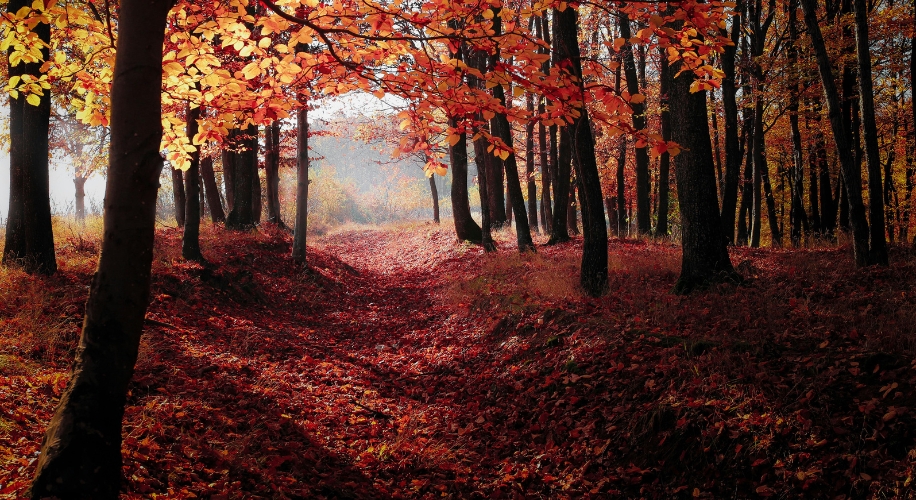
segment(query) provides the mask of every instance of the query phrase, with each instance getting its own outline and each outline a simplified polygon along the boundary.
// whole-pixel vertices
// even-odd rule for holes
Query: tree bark
[[[577,181],[571,182],[570,187],[569,204],[567,212],[567,229],[571,235],[579,235],[576,199]]]
[[[5,266],[15,263],[29,273],[53,274],[57,270],[51,217],[49,187],[49,130],[51,110],[51,90],[44,90],[37,107],[28,103],[25,95],[20,94],[16,99],[9,95],[10,111],[10,185],[5,242],[2,261]],[[21,62],[17,65],[8,67],[9,77],[29,75],[36,79],[40,76],[42,62],[28,63]],[[32,30],[41,40],[50,45],[50,24],[39,23]],[[14,13],[32,4],[26,0],[10,0],[7,12]],[[49,49],[43,48],[41,52],[43,61],[49,60]]]
[[[864,207],[860,185],[861,173],[852,156],[851,151],[847,144],[842,122],[839,97],[832,74],[832,68],[816,15],[816,0],[801,0],[806,25],[817,60],[835,142],[840,160],[843,178],[847,180],[847,193],[850,221],[853,233],[854,258],[857,266],[863,266],[869,264],[869,230]]]
[[[308,212],[309,176],[308,129],[308,107],[304,107],[297,112],[297,192],[295,226],[293,238],[292,257],[295,262],[301,264],[306,264],[307,219]]]
[[[475,154],[475,161],[478,173],[478,183],[481,211],[481,244],[486,252],[496,251],[496,247],[492,237],[492,219],[490,209],[488,202],[489,198],[487,176],[487,170],[491,168],[493,163],[489,161],[493,156],[486,151],[488,142],[480,133],[480,129],[485,125],[481,125],[473,130],[473,135],[478,138],[473,140],[473,146]],[[478,114],[477,119],[479,123],[484,123],[482,115]]]
[[[254,227],[256,222],[253,202],[255,198],[254,188],[255,182],[252,175],[256,170],[252,168],[252,164],[256,164],[257,128],[251,125],[244,132],[240,132],[236,143],[241,150],[233,154],[233,158],[229,165],[232,171],[233,200],[232,207],[226,221],[226,228],[233,230],[248,230]],[[224,171],[230,169],[224,164]]]
[[[581,205],[583,224],[583,251],[580,272],[580,283],[587,295],[596,296],[606,292],[608,284],[608,237],[604,214],[603,200],[593,137],[587,108],[583,105],[578,109],[579,114],[567,128],[571,146],[572,162],[575,167],[577,182],[580,188]],[[578,17],[576,8],[569,7],[562,11],[553,9],[557,36],[554,37],[562,67],[568,67],[575,78],[581,95],[585,93],[581,59],[578,37]]]
[[[85,184],[88,178],[80,176],[76,176],[73,180],[75,187],[75,213],[77,221],[81,223],[85,222]]]
[[[552,167],[548,159],[549,153],[547,141],[547,131],[543,121],[538,120],[538,141],[539,161],[541,176],[541,224],[546,234],[551,234],[552,218],[552,200],[551,191]],[[543,40],[549,28],[547,16],[543,14],[538,25],[538,36]],[[539,117],[545,113],[545,106],[544,99],[539,96],[537,110]],[[541,69],[545,74],[549,71],[550,61],[544,61]],[[547,55],[549,50],[539,47],[539,53]]]
[[[431,193],[431,197],[433,210],[433,219],[434,223],[439,224],[440,222],[440,216],[438,194],[437,188],[434,175],[429,177],[429,181]]]
[[[260,224],[262,216],[262,195],[261,182],[259,174],[259,164],[258,160],[259,142],[259,128],[256,124],[250,127],[248,132],[250,136],[249,143],[251,150],[251,155],[246,155],[250,162],[249,165],[251,170],[252,188],[252,217],[254,226]]]
[[[200,250],[199,233],[201,215],[199,186],[200,186],[199,166],[200,162],[200,150],[198,149],[191,154],[190,166],[184,176],[186,198],[185,203],[185,222],[182,240],[182,255],[186,260],[203,261],[204,259]],[[198,119],[202,109],[187,107],[187,136],[192,139],[198,132]]]
[[[162,133],[160,100],[162,68],[161,64],[166,18],[171,2],[122,0],[120,4],[119,32],[111,97],[111,136],[101,257],[89,291],[80,343],[69,383],[45,434],[35,476],[29,495],[35,499],[48,497],[110,499],[118,498],[121,476],[121,426],[128,384],[133,374],[149,295],[154,236],[156,198],[163,161],[159,154]]]
[[[226,196],[226,207],[230,212],[234,206],[235,192],[235,170],[236,156],[234,152],[229,150],[224,150],[221,155],[221,165],[223,176],[223,180]],[[228,140],[230,147],[237,147],[238,137],[238,130],[234,129],[229,131]]]
[[[200,160],[200,167],[201,175],[205,188],[205,192],[210,212],[212,223],[225,222],[225,215],[220,197],[219,189],[217,186],[213,169],[213,157],[207,157]]]
[[[184,187],[184,174],[182,170],[172,167],[171,172],[173,191],[174,214],[176,221],[178,227],[183,228],[185,224],[186,200],[186,195]]]
[[[658,200],[657,223],[655,233],[656,237],[667,237],[668,233],[669,188],[670,170],[670,155],[667,151],[661,154],[659,162]],[[660,99],[661,103],[660,124],[662,139],[667,142],[671,140],[671,129],[669,107],[669,93],[670,71],[666,54],[662,51],[660,65]]]
[[[625,195],[625,171],[627,148],[627,142],[625,136],[621,135],[618,147],[618,153],[616,173],[617,203],[617,221],[616,219],[618,237],[625,238],[629,235],[628,230],[629,221],[627,215]]]
[[[736,87],[737,83],[735,61],[739,37],[742,27],[743,16],[739,14],[732,18],[732,30],[730,35],[733,45],[725,47],[722,57],[722,67],[724,74],[721,87],[724,112],[725,138],[725,177],[722,198],[722,227],[729,244],[734,244],[739,182],[742,157],[739,144],[738,119],[738,111],[736,97]],[[740,13],[744,10],[737,5],[735,11]]]
[[[872,79],[872,67],[869,44],[867,3],[863,0],[854,0],[855,10],[855,31],[861,120],[865,146],[865,154],[868,173],[870,245],[869,250],[869,259],[871,264],[888,265],[887,243],[885,237],[885,219],[882,186],[882,179],[877,127],[875,117],[873,84]]]
[[[279,121],[274,121],[270,126],[266,127],[265,142],[265,174],[268,215],[268,222],[273,223],[282,228],[286,227],[282,220],[279,193],[280,139],[280,125]]]
[[[649,167],[649,157],[647,147],[635,147],[636,199],[636,213],[637,230],[639,234],[649,234],[651,227],[651,213],[649,196],[650,190]],[[632,46],[628,41],[622,48],[622,57],[628,92],[632,95],[640,93],[639,81],[635,65]],[[633,127],[638,131],[646,129],[645,103],[631,103]],[[622,12],[618,15],[621,37],[628,40],[632,37],[628,15]]]
[[[529,120],[525,127],[526,139],[525,143],[526,151],[525,159],[526,165],[526,176],[527,198],[528,204],[527,209],[529,226],[533,232],[539,232],[538,215],[537,190],[534,165],[535,161],[534,140],[534,133],[535,123]],[[534,114],[534,102],[533,95],[529,93],[526,98],[527,110],[530,114]]]
[[[672,139],[682,147],[681,153],[674,157],[674,162],[682,230],[682,267],[680,276],[674,288],[675,293],[686,294],[711,282],[740,279],[733,269],[727,250],[727,240],[722,230],[718,204],[714,165],[707,116],[705,91],[691,93],[689,89],[694,78],[693,72],[684,71],[670,83],[669,103],[672,131]],[[676,74],[679,62],[668,72]]]
[[[460,138],[455,145],[449,147],[449,154],[452,173],[451,200],[456,235],[459,240],[482,244],[482,231],[471,215],[467,187],[468,163],[466,134],[459,133]],[[448,125],[458,131],[458,121],[450,116]]]

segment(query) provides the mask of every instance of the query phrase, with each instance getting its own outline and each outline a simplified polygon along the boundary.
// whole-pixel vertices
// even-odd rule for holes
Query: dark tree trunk
[[[724,176],[722,168],[721,152],[719,136],[718,121],[718,112],[714,92],[709,92],[710,99],[712,135],[717,184],[720,202],[724,192]]]
[[[455,145],[449,147],[449,154],[452,174],[451,198],[453,217],[457,239],[464,241],[470,241],[478,244],[482,243],[482,231],[471,215],[467,187],[468,163],[466,134],[459,132],[459,139]],[[449,118],[449,126],[456,130],[458,124],[456,118]]]
[[[307,218],[308,212],[309,161],[308,142],[309,129],[307,119],[308,115],[307,106],[297,111],[297,189],[295,226],[293,239],[292,256],[295,263],[306,264]]]
[[[429,181],[431,193],[431,197],[433,210],[433,220],[436,224],[440,224],[440,216],[438,194],[437,188],[434,176],[430,176]]]
[[[256,164],[257,127],[251,125],[242,135],[247,135],[244,139],[239,140],[242,150],[235,153],[231,162],[233,193],[233,200],[232,207],[226,221],[226,229],[237,230],[248,230],[254,227],[256,222],[253,204],[255,197],[254,189],[255,181],[252,174],[257,172],[251,166]],[[224,172],[229,170],[224,164]]]
[[[9,95],[10,111],[10,185],[5,242],[2,261],[6,265],[16,263],[29,273],[54,274],[57,269],[54,247],[49,190],[49,129],[51,109],[51,90],[44,90],[37,106],[28,103],[25,95],[20,94],[16,99]],[[21,61],[18,65],[8,67],[9,77],[29,75],[36,79],[40,76],[41,62],[27,64]],[[32,29],[41,41],[50,44],[50,24],[39,23]],[[24,0],[11,0],[8,5],[8,12],[15,13],[22,8],[30,6],[31,2]],[[41,49],[43,61],[49,59],[49,49]]]
[[[488,202],[489,198],[488,192],[489,186],[486,181],[487,170],[492,168],[493,162],[489,161],[492,155],[487,152],[488,142],[480,133],[479,128],[475,128],[473,135],[478,138],[473,141],[473,144],[478,174],[478,182],[481,210],[481,244],[486,252],[496,251],[496,247],[492,238],[492,218]],[[483,122],[482,115],[477,116],[478,121]]]
[[[226,195],[226,207],[230,212],[234,206],[235,192],[235,186],[236,156],[234,151],[224,150],[221,155],[221,164],[223,177],[223,181]],[[238,147],[238,130],[234,129],[229,131],[229,135],[227,139],[230,147]]]
[[[823,134],[818,133],[815,144],[817,151],[817,158],[819,178],[819,194],[821,210],[821,219],[822,231],[825,237],[831,239],[835,238],[837,223],[838,197],[833,196],[832,189],[832,184],[830,174],[825,141]]]
[[[636,214],[637,230],[639,234],[649,234],[651,228],[649,164],[649,157],[647,147],[635,147],[636,196]],[[640,94],[640,89],[633,54],[632,46],[627,41],[622,48],[623,66],[627,84],[627,89],[631,95]],[[644,130],[646,126],[645,103],[631,103],[633,125],[636,130]],[[624,13],[620,13],[618,17],[621,37],[628,41],[631,37],[631,32],[629,24],[629,17]]]
[[[201,160],[200,165],[201,175],[205,190],[212,223],[225,222],[225,216],[220,197],[219,189],[217,186],[213,169],[213,157],[206,157]]]
[[[525,159],[526,165],[526,181],[528,204],[527,209],[529,226],[533,232],[539,232],[538,215],[537,190],[534,165],[535,161],[534,140],[534,131],[535,125],[533,121],[529,121],[526,125],[526,139],[525,143],[526,151]],[[533,95],[529,93],[527,96],[527,109],[532,115],[534,111],[534,104]]]
[[[869,230],[864,207],[860,185],[861,173],[853,158],[845,137],[842,121],[839,97],[832,74],[832,68],[816,15],[816,0],[801,0],[805,21],[817,60],[838,155],[841,163],[842,177],[847,180],[847,196],[853,235],[853,243],[856,266],[868,265],[869,260]]]
[[[510,195],[508,198],[511,203],[512,212],[514,212],[518,247],[520,252],[533,251],[535,250],[527,218],[526,210],[518,174],[515,153],[510,153],[502,163],[505,169],[505,177],[507,185],[507,191]],[[495,133],[508,147],[514,149],[510,125],[505,114],[497,113],[492,124]],[[496,85],[493,89],[493,95],[499,101],[501,105],[506,106],[506,101],[502,85]]]
[[[279,175],[280,153],[280,125],[279,121],[274,121],[271,125],[265,128],[265,172],[266,194],[268,213],[267,221],[273,223],[282,228],[286,227],[282,220],[281,213],[281,208],[279,196]]]
[[[741,189],[741,202],[739,214],[739,219],[736,243],[738,245],[745,246],[749,244],[750,231],[753,200],[753,187],[754,182],[753,177],[753,134],[752,132],[754,120],[753,113],[753,108],[744,108],[743,115],[743,122],[744,121],[742,134],[744,139],[744,168]]]
[[[625,239],[628,235],[628,221],[625,196],[625,174],[624,170],[626,162],[627,144],[625,136],[621,136],[618,148],[618,153],[616,173],[617,201],[617,218],[616,223],[618,236]]]
[[[793,148],[793,165],[792,174],[790,210],[791,232],[790,236],[793,247],[798,247],[801,242],[803,226],[807,227],[807,217],[804,207],[804,165],[802,140],[799,123],[799,98],[800,90],[799,73],[797,67],[798,54],[796,44],[797,38],[797,7],[795,2],[790,2],[788,15],[789,33],[789,41],[787,56],[789,60],[790,88],[790,100],[788,108]]]
[[[580,272],[580,284],[589,296],[598,296],[606,291],[608,284],[608,238],[605,220],[601,187],[590,121],[587,108],[583,106],[579,110],[579,115],[566,128],[576,172],[577,183],[580,189],[583,224],[583,251]],[[584,83],[578,37],[578,18],[576,9],[571,7],[561,11],[553,9],[557,37],[554,37],[561,66],[570,68],[572,75],[576,77],[579,92],[584,94]]]
[[[76,176],[73,180],[75,187],[75,205],[76,219],[81,223],[83,223],[85,219],[85,184],[87,180],[87,177]]]
[[[688,293],[711,282],[740,279],[734,271],[727,251],[727,240],[722,230],[717,197],[714,163],[707,119],[705,91],[691,93],[689,89],[694,77],[692,72],[684,71],[670,83],[669,102],[673,140],[683,148],[674,161],[682,230],[682,267],[680,276],[674,288],[674,293]],[[668,72],[676,74],[680,62]]]
[[[607,196],[604,201],[607,214],[609,230],[610,235],[616,236],[618,232],[617,223],[617,214],[616,197],[612,196]]]
[[[885,218],[882,191],[882,180],[877,128],[875,117],[872,69],[868,33],[868,14],[866,2],[862,0],[854,0],[855,8],[855,24],[858,70],[858,78],[861,116],[862,120],[866,162],[868,173],[870,245],[869,250],[870,264],[888,265],[888,254],[885,236]]]
[[[505,210],[507,216],[506,227],[511,227],[513,220],[512,197],[510,190],[508,178],[505,184]]]
[[[539,159],[541,174],[541,220],[544,232],[548,234],[551,232],[552,218],[551,173],[551,167],[548,161],[548,147],[546,137],[546,128],[540,121],[538,124],[538,137]],[[539,113],[543,113],[544,109],[544,105],[539,103]]]
[[[736,99],[736,73],[735,60],[739,35],[741,31],[743,16],[739,15],[732,18],[732,30],[730,35],[733,45],[725,47],[722,57],[722,67],[724,74],[722,82],[722,90],[725,126],[725,177],[722,198],[722,227],[729,244],[735,243],[735,222],[737,206],[740,171],[742,159],[739,143],[738,120],[738,111]],[[744,11],[739,5],[735,10],[739,13]]]
[[[171,168],[171,172],[173,189],[174,214],[178,227],[184,228],[185,223],[186,201],[186,195],[184,187],[184,176],[182,170],[175,168]]]
[[[509,213],[506,209],[507,203],[507,199],[505,195],[504,186],[503,163],[501,159],[488,152],[489,157],[486,161],[489,168],[486,169],[487,175],[485,179],[488,183],[488,202],[490,210],[492,227],[497,229],[510,224],[508,219]],[[491,123],[490,128],[494,135],[497,133]]]
[[[121,0],[115,70],[111,93],[111,137],[104,217],[104,233],[99,263],[90,288],[80,342],[69,383],[45,434],[30,494],[35,499],[48,497],[110,499],[118,498],[121,480],[121,426],[128,384],[133,374],[149,295],[154,236],[156,199],[162,163],[159,151],[162,134],[160,101],[162,68],[161,63],[166,16],[172,2]]]
[[[578,182],[576,181],[570,183],[569,204],[567,212],[567,229],[571,235],[579,235],[578,223],[576,199],[576,193],[578,186]]]
[[[656,237],[667,237],[668,233],[669,190],[670,168],[670,155],[667,151],[661,154],[659,163],[658,202]],[[671,140],[671,129],[669,108],[669,85],[670,79],[667,55],[662,52],[660,68],[660,99],[661,103],[660,124],[662,139],[667,142]]]
[[[185,205],[185,223],[182,241],[182,255],[185,259],[199,261],[204,260],[200,250],[199,233],[201,215],[200,204],[200,190],[199,162],[200,149],[191,153],[191,160],[189,169],[185,173],[184,177],[186,198]],[[200,108],[187,108],[187,136],[192,139],[198,132],[198,119],[201,112]]]
[[[251,170],[252,190],[252,217],[254,225],[260,224],[262,216],[262,194],[261,183],[259,173],[258,155],[259,145],[259,129],[257,125],[249,126],[248,133],[250,135],[249,144],[251,155],[246,155],[250,162],[249,165]]]

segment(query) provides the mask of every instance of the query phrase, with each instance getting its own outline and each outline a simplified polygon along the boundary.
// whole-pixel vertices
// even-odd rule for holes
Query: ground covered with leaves
[[[241,235],[206,228],[202,244],[209,266],[181,261],[179,234],[174,228],[159,231],[148,320],[124,421],[124,498],[648,498],[735,497],[820,498],[907,497],[912,495],[916,444],[916,348],[916,255],[896,249],[891,267],[854,270],[848,248],[808,250],[733,250],[732,259],[749,282],[741,286],[723,285],[685,297],[670,295],[679,267],[679,248],[670,244],[612,240],[610,292],[600,299],[584,298],[576,288],[580,242],[538,248],[538,253],[518,256],[504,233],[497,255],[455,242],[448,226],[418,225],[383,229],[353,228],[321,237],[310,246],[308,270],[289,262],[290,236],[267,227]],[[98,244],[72,236],[60,245],[61,273],[48,279],[5,270],[0,285],[0,499],[21,497],[33,472],[42,433],[67,379]]]

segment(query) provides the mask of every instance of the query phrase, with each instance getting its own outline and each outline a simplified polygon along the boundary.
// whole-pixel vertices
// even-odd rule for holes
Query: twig
[[[361,404],[359,402],[353,401],[354,405],[368,412],[372,418],[389,419],[393,418],[392,416],[371,408]]]

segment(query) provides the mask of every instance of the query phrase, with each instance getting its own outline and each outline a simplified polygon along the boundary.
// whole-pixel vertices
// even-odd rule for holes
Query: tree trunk
[[[271,125],[265,128],[265,170],[266,192],[268,215],[267,221],[273,223],[282,228],[286,227],[282,220],[281,213],[281,208],[279,196],[279,174],[280,152],[280,125],[279,121],[273,121]]]
[[[610,235],[616,236],[618,231],[617,224],[617,214],[616,197],[608,196],[604,200],[607,213],[609,232]]]
[[[440,217],[439,206],[438,193],[434,175],[429,177],[429,181],[431,193],[431,197],[433,210],[433,219],[436,224],[440,224]]]
[[[720,202],[724,192],[724,176],[722,168],[721,152],[719,136],[718,121],[718,112],[714,92],[709,92],[711,113],[711,122],[714,157],[717,184]]]
[[[466,134],[459,132],[459,139],[455,145],[449,147],[449,154],[452,172],[451,201],[456,234],[457,238],[462,241],[469,241],[480,244],[482,243],[482,231],[471,215],[467,187],[468,163]],[[449,126],[458,131],[456,119],[449,117]]]
[[[481,244],[486,252],[496,251],[496,247],[492,237],[492,218],[488,202],[489,198],[488,188],[490,187],[486,181],[488,169],[492,168],[493,162],[488,161],[493,157],[486,150],[488,146],[488,142],[480,133],[479,127],[475,127],[473,131],[473,136],[477,137],[473,142],[474,151],[478,174],[478,183],[481,211]],[[480,123],[484,123],[482,115],[478,114],[477,119]]]
[[[235,192],[235,172],[236,154],[232,151],[224,150],[221,155],[221,164],[223,176],[223,180],[226,196],[226,207],[230,212],[234,206]],[[234,129],[229,131],[229,135],[227,139],[230,143],[230,147],[237,147],[238,137],[238,130]]]
[[[185,259],[197,261],[204,261],[200,250],[199,233],[201,215],[200,204],[200,185],[199,166],[200,148],[191,153],[190,166],[184,176],[186,198],[185,203],[185,222],[182,240],[182,255]],[[201,108],[187,108],[187,136],[192,139],[198,132],[198,119],[201,113]]]
[[[251,125],[244,132],[240,132],[239,136],[248,136],[244,138],[238,137],[238,145],[242,150],[233,154],[233,158],[230,163],[232,172],[233,200],[232,207],[226,221],[226,228],[233,230],[250,230],[256,223],[253,202],[255,198],[254,188],[255,184],[252,174],[257,172],[251,166],[256,163],[257,128]],[[224,164],[224,170],[230,170],[226,168]]]
[[[539,159],[541,174],[541,220],[544,232],[549,234],[551,231],[552,218],[551,193],[551,168],[548,159],[548,147],[546,137],[546,128],[542,122],[538,122],[538,139]],[[544,105],[539,103],[539,113],[543,113],[544,109]]]
[[[742,133],[744,145],[743,158],[744,156],[744,168],[741,187],[741,201],[736,244],[743,246],[749,245],[750,229],[751,223],[750,219],[752,214],[754,178],[753,173],[753,141],[754,137],[752,132],[754,120],[754,109],[745,107],[743,111],[743,126]]]
[[[635,147],[636,199],[636,214],[637,230],[639,234],[649,234],[651,227],[651,213],[649,195],[650,191],[649,168],[649,157],[647,147]],[[639,82],[634,61],[632,45],[628,41],[622,48],[623,65],[628,90],[631,95],[640,94]],[[631,103],[633,126],[638,131],[646,128],[645,103]],[[621,12],[618,16],[621,35],[626,41],[632,37],[629,23],[629,18],[626,14]]]
[[[868,33],[868,14],[866,2],[862,0],[854,0],[855,8],[855,22],[860,110],[862,120],[866,162],[868,173],[870,245],[869,250],[870,264],[888,265],[888,254],[885,236],[885,218],[882,191],[882,180],[877,128],[875,117],[872,69]]]
[[[259,128],[256,124],[249,127],[248,131],[251,151],[251,154],[247,156],[250,162],[249,166],[251,170],[252,190],[252,218],[254,226],[260,224],[262,216],[262,192],[259,171],[258,153],[259,149]]]
[[[722,57],[722,67],[724,74],[722,81],[722,92],[725,127],[725,177],[722,198],[722,207],[721,214],[723,231],[729,244],[735,243],[735,221],[737,206],[740,172],[742,157],[739,144],[738,121],[738,111],[736,97],[736,87],[737,83],[735,61],[739,36],[742,28],[743,16],[739,15],[732,18],[732,30],[730,35],[733,45],[725,47]],[[740,6],[736,6],[735,11],[740,14],[743,10]]]
[[[47,497],[113,499],[119,496],[121,473],[121,426],[127,390],[137,356],[145,313],[148,304],[154,237],[156,197],[163,163],[159,151],[162,134],[160,101],[162,68],[161,63],[166,16],[172,2],[121,0],[115,69],[111,92],[111,136],[101,256],[89,292],[80,342],[69,383],[46,432],[30,494],[34,499]]]
[[[616,173],[617,201],[617,233],[619,237],[624,238],[628,236],[628,221],[625,196],[625,170],[627,147],[627,142],[625,136],[621,135],[618,149],[618,153]]]
[[[225,222],[225,215],[222,204],[213,169],[213,157],[207,157],[200,160],[200,166],[201,176],[205,187],[205,191],[210,212],[212,223]]]
[[[171,172],[173,189],[174,216],[178,227],[183,228],[185,224],[186,200],[186,195],[184,187],[183,171],[176,168],[171,168]]]
[[[578,182],[576,181],[570,183],[569,204],[567,212],[567,226],[568,230],[571,235],[578,235],[579,233],[577,216],[576,193],[578,186],[577,187]]]
[[[841,117],[839,97],[832,74],[832,68],[816,15],[816,0],[801,0],[805,21],[817,60],[827,105],[832,129],[843,176],[847,181],[847,193],[850,220],[853,232],[853,243],[856,266],[868,265],[869,260],[869,232],[860,186],[861,173],[852,156],[850,149],[847,145]]]
[[[669,188],[670,168],[670,155],[667,151],[661,154],[659,162],[658,200],[657,224],[655,233],[656,237],[667,237],[668,233]],[[667,142],[671,140],[671,129],[669,107],[669,85],[670,79],[667,55],[662,51],[660,69],[660,99],[661,103],[660,124],[662,139]]]
[[[707,116],[705,91],[691,93],[689,89],[694,78],[692,71],[685,71],[670,82],[669,103],[673,140],[681,146],[682,150],[674,159],[675,171],[682,229],[682,267],[680,276],[674,288],[674,293],[685,294],[710,282],[741,279],[734,271],[727,251],[727,241],[722,230],[718,204],[714,165]],[[677,74],[679,62],[668,73]]]
[[[75,209],[77,221],[82,224],[85,220],[85,184],[88,178],[80,176],[76,176],[73,180],[75,187]]]
[[[539,232],[538,216],[537,191],[534,163],[535,163],[534,138],[534,129],[535,125],[533,121],[529,121],[526,125],[526,139],[525,143],[526,151],[525,159],[526,165],[526,181],[528,204],[527,209],[529,226],[533,232]],[[531,115],[534,111],[534,104],[533,95],[529,93],[527,96],[527,110]]]
[[[516,156],[514,152],[508,155],[502,162],[505,169],[505,177],[507,185],[507,191],[510,195],[508,198],[511,203],[511,207],[515,217],[516,235],[519,252],[533,251],[535,250],[529,226],[516,163]],[[510,124],[505,114],[497,113],[493,120],[492,126],[498,137],[510,148],[514,149]],[[501,105],[506,106],[506,101],[502,85],[496,85],[493,89],[493,95],[499,101]]]
[[[579,114],[569,126],[565,127],[568,131],[567,136],[571,143],[572,162],[575,167],[577,180],[580,190],[583,224],[583,251],[580,272],[580,284],[588,295],[597,296],[605,292],[608,285],[608,238],[605,220],[601,187],[594,142],[587,108],[583,105],[578,109]],[[570,68],[570,72],[576,79],[580,93],[584,94],[584,83],[578,37],[578,22],[577,9],[570,7],[562,11],[553,9],[557,37],[554,37],[561,66]]]
[[[307,119],[308,115],[308,107],[304,107],[297,112],[297,190],[295,226],[293,240],[292,257],[295,263],[306,265],[307,219],[308,211],[309,162],[308,141],[309,132]]]
[[[2,261],[4,265],[16,263],[29,273],[53,274],[57,271],[51,217],[49,187],[49,129],[51,109],[51,90],[44,90],[37,106],[28,103],[25,95],[20,94],[16,99],[9,95],[10,111],[10,185],[5,242]],[[8,67],[9,76],[31,76],[37,80],[40,75],[41,62],[27,63],[20,61],[18,65]],[[38,23],[32,30],[41,40],[50,45],[50,24]],[[31,2],[24,0],[11,0],[8,5],[8,12],[15,13],[22,8],[30,6]],[[49,50],[45,47],[41,50],[42,60],[49,60]]]

